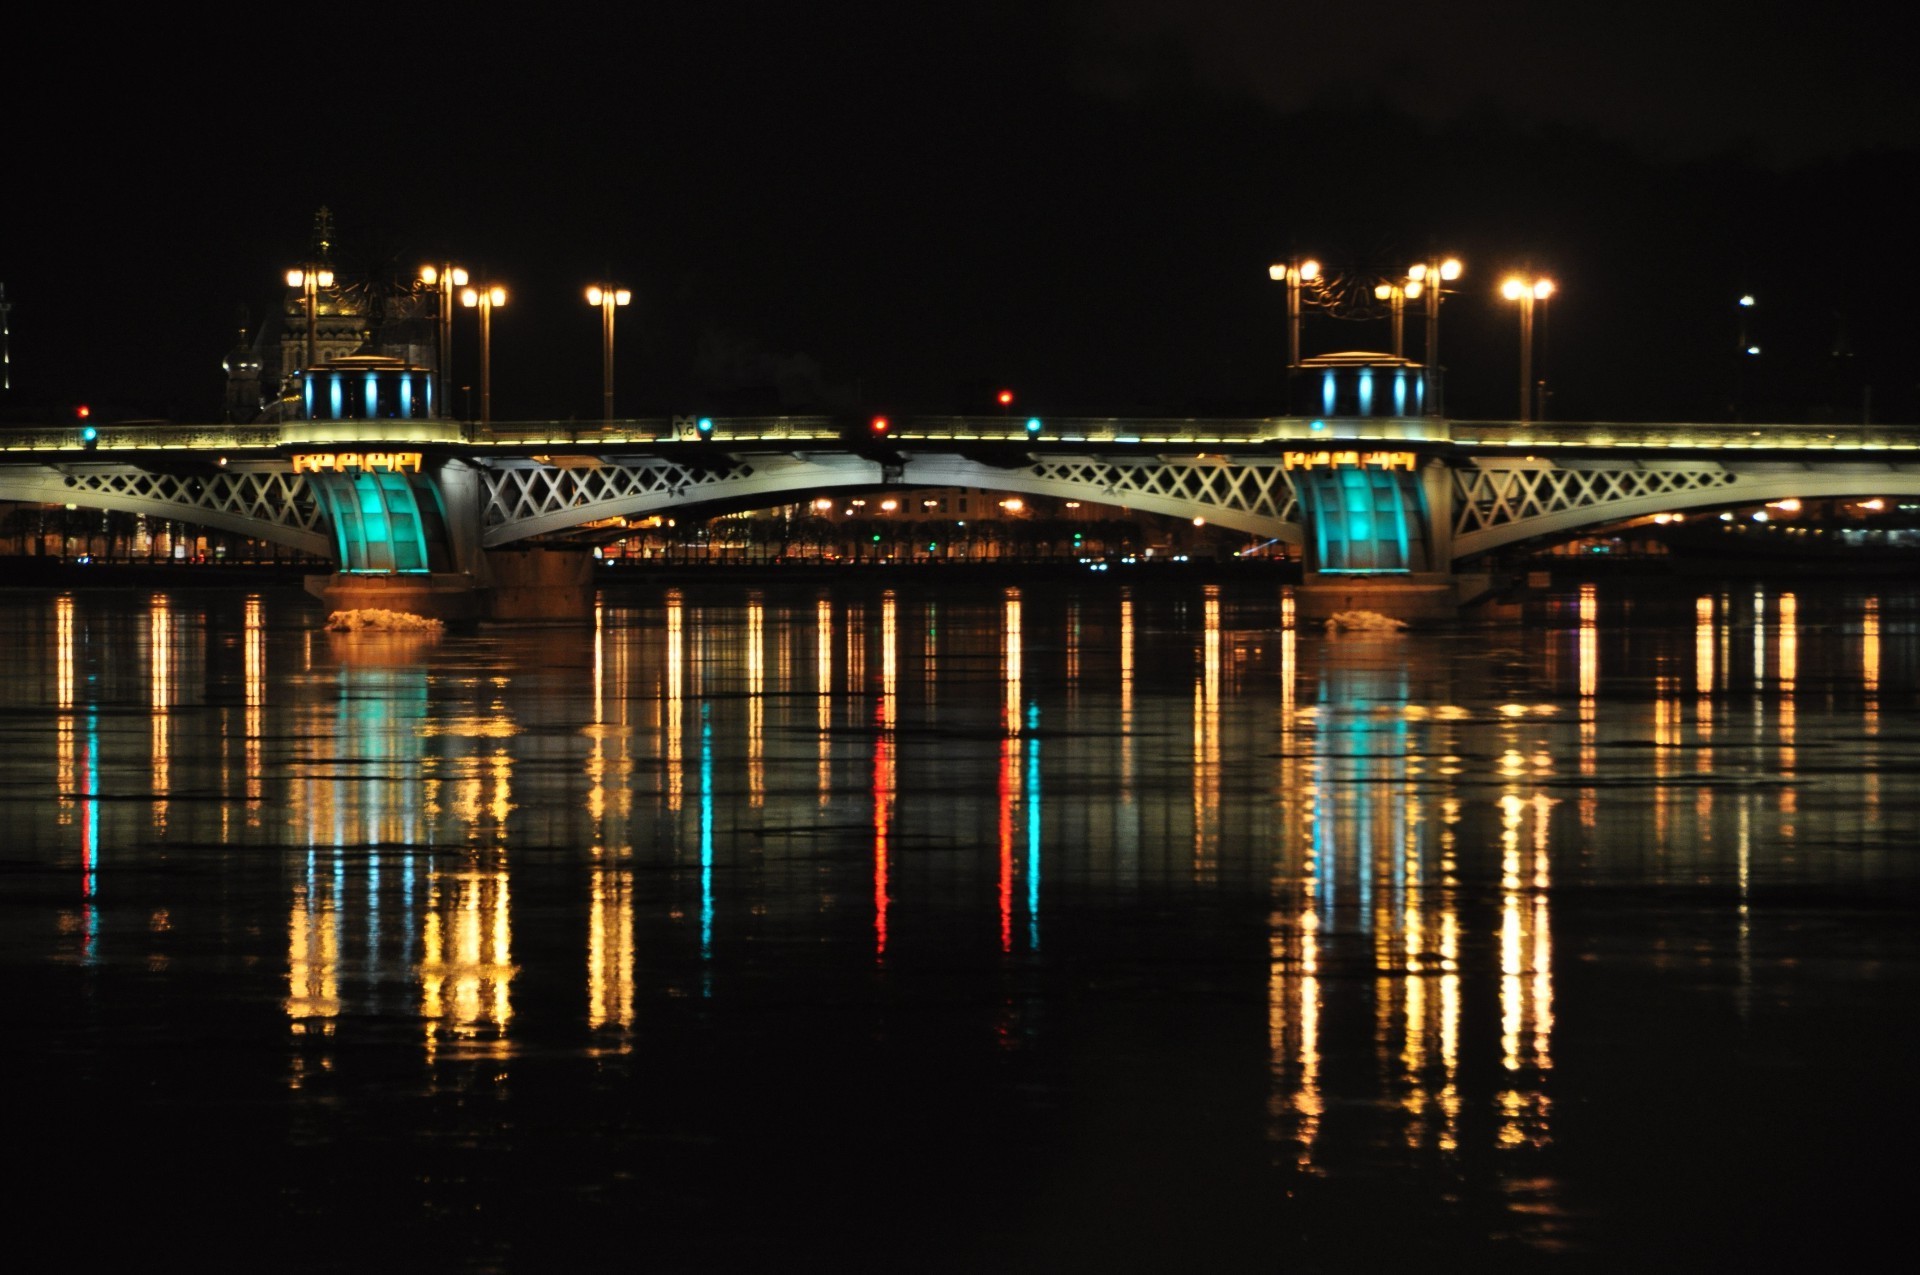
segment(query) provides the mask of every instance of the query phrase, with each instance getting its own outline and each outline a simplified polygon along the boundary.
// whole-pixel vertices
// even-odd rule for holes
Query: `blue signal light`
[[[696,425],[697,432],[703,438],[710,437],[714,428],[714,421],[708,417],[702,417],[697,420]]]
[[[1037,417],[1031,417],[1026,421],[1025,428],[1027,433],[1031,435],[1041,433],[1042,425],[1042,421]]]

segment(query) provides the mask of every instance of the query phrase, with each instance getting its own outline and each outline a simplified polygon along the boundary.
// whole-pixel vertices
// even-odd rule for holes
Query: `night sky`
[[[12,420],[43,419],[85,400],[103,417],[219,418],[225,357],[243,320],[257,329],[284,299],[283,270],[305,259],[317,208],[332,209],[341,272],[409,275],[424,260],[456,260],[512,290],[494,322],[494,419],[599,418],[600,325],[581,288],[609,277],[636,291],[617,331],[619,414],[965,410],[1003,384],[1039,414],[1274,414],[1285,350],[1284,295],[1265,267],[1291,251],[1355,272],[1393,273],[1435,251],[1468,265],[1441,326],[1453,416],[1504,419],[1515,412],[1519,321],[1496,291],[1507,269],[1527,265],[1558,280],[1535,344],[1558,420],[1920,420],[1920,303],[1909,284],[1920,101],[1906,46],[1851,7],[1639,3],[1584,9],[1515,3],[1319,6],[1225,0],[938,5],[525,9],[510,23],[461,5],[325,17],[292,30],[150,21],[58,33],[9,47],[7,175],[0,201],[0,279],[12,308]],[[1388,325],[1309,317],[1306,352],[1389,346]],[[1750,334],[1763,348],[1736,403],[1740,293],[1756,295]],[[455,382],[475,380],[476,321],[460,314]]]

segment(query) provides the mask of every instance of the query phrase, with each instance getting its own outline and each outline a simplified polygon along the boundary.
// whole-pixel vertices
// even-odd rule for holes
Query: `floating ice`
[[[1364,610],[1347,610],[1330,615],[1325,623],[1329,632],[1345,630],[1396,631],[1405,629],[1408,625],[1405,621],[1376,612]]]
[[[407,612],[373,608],[334,611],[330,616],[325,627],[331,631],[436,632],[444,628],[442,621]]]

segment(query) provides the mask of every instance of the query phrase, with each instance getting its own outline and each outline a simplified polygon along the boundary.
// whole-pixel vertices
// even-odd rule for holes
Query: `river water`
[[[175,1259],[191,1268],[557,1270],[592,1261],[670,1270],[762,1265],[925,1270],[1374,1270],[1389,1263],[1574,1270],[1861,1264],[1877,1242],[1901,1239],[1912,1150],[1920,905],[1920,591],[1863,584],[1589,584],[1535,600],[1521,622],[1399,634],[1295,628],[1286,587],[1169,581],[1002,587],[860,580],[787,590],[719,584],[608,589],[592,627],[437,634],[327,632],[316,603],[295,591],[1,591],[0,945],[15,1243],[74,1258]]]

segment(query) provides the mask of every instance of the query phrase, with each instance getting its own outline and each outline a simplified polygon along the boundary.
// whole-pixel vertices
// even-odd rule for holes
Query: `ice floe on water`
[[[1407,628],[1406,621],[1375,612],[1364,610],[1348,610],[1331,614],[1324,624],[1329,633],[1346,630],[1363,631],[1399,631]]]
[[[439,632],[444,626],[442,621],[407,612],[373,608],[332,611],[325,628],[336,631],[417,632]]]

